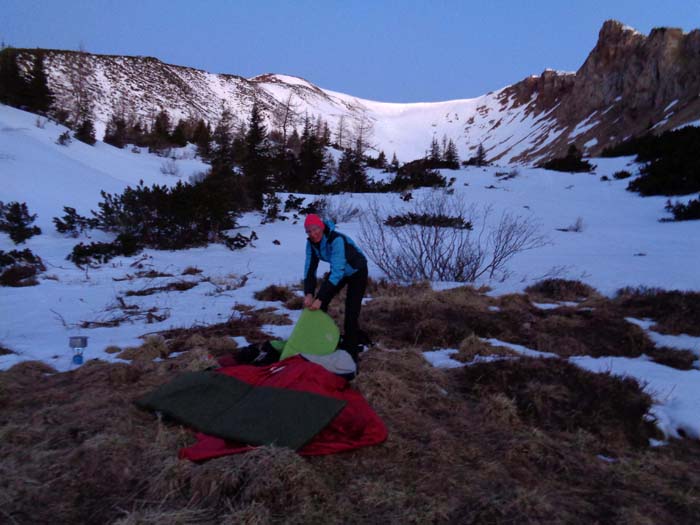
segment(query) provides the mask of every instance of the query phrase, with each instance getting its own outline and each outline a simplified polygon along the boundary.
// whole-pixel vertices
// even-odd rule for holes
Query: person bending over
[[[304,274],[304,306],[312,310],[320,309],[326,312],[331,299],[347,284],[347,291],[345,309],[343,348],[357,361],[360,348],[359,315],[368,277],[367,260],[364,254],[351,238],[335,230],[335,224],[329,220],[323,221],[317,214],[310,214],[305,218],[304,227],[308,237],[306,247],[306,256]],[[316,271],[320,260],[330,263],[330,274],[322,283],[317,293],[313,295],[316,288]]]

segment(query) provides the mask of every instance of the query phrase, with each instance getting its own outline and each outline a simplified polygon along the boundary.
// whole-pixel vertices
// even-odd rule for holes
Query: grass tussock
[[[612,309],[602,307],[591,310],[585,310],[565,308],[543,312],[542,317],[535,322],[527,333],[523,333],[523,341],[525,345],[538,350],[553,353],[566,357],[574,355],[607,356],[622,356],[635,357],[650,352],[655,346],[641,328],[628,322]]]
[[[409,287],[396,287],[382,290],[381,294],[375,294],[374,299],[363,307],[361,314],[361,325],[377,340],[389,346],[420,346],[433,347],[456,346],[465,338],[473,333],[483,336],[500,332],[498,319],[487,309],[492,300],[470,287],[462,287],[437,293],[426,285],[420,284]]]
[[[692,351],[666,347],[657,347],[647,351],[647,355],[655,362],[669,367],[681,370],[690,370],[694,368],[694,364],[698,360],[698,356]]]
[[[164,292],[177,291],[186,291],[196,286],[199,283],[190,281],[176,281],[178,282],[173,282],[166,285],[155,287],[151,287],[139,290],[131,290],[126,292],[124,295],[128,297],[133,296],[146,296]]]
[[[170,350],[163,337],[158,335],[150,335],[152,336],[147,336],[143,344],[138,347],[129,347],[121,351],[116,357],[126,360],[142,360],[151,361],[158,358],[165,358],[170,354]]]
[[[651,352],[641,329],[623,320],[630,312],[605,298],[588,299],[589,309],[566,307],[550,310],[536,309],[525,294],[492,298],[469,286],[436,293],[426,286],[399,287],[376,283],[371,293],[375,299],[362,308],[362,325],[380,342],[362,355],[360,374],[353,382],[389,428],[389,439],[382,445],[331,456],[303,457],[285,449],[264,446],[252,452],[196,464],[177,459],[177,450],[194,442],[190,431],[136,408],[132,401],[184,371],[209,369],[216,364],[215,356],[235,348],[234,335],[256,342],[271,338],[260,330],[272,310],[239,306],[227,322],[205,327],[171,330],[147,339],[130,363],[89,362],[74,371],[60,374],[44,363],[24,362],[0,373],[0,516],[9,523],[119,523],[123,525],[159,523],[500,523],[696,523],[700,506],[700,443],[692,440],[673,441],[665,447],[648,448],[648,437],[659,437],[645,417],[651,401],[633,380],[583,371],[559,359],[535,360],[513,356],[510,350],[488,346],[481,338],[492,337],[566,355],[572,352]],[[510,358],[451,370],[434,369],[425,361],[421,350],[439,346],[458,348],[457,360],[470,361],[477,355],[499,355]],[[685,360],[671,350],[657,349],[657,359]],[[342,315],[342,300],[335,299],[330,312]]]
[[[636,386],[611,377],[581,378],[551,360],[524,362],[501,371],[504,363],[448,371],[431,368],[417,349],[372,349],[363,355],[362,372],[354,382],[389,427],[389,438],[383,445],[331,456],[301,457],[286,449],[263,447],[249,453],[196,464],[176,459],[177,448],[193,442],[189,432],[132,406],[134,399],[192,366],[196,350],[155,363],[115,364],[91,361],[76,371],[58,374],[42,364],[26,363],[0,373],[0,383],[10,390],[0,423],[0,485],[4,518],[20,523],[119,523],[123,525],[154,523],[412,523],[627,522],[641,516],[655,523],[691,523],[700,511],[700,495],[688,489],[700,483],[700,444],[685,441],[654,449],[638,446],[626,421],[638,421]],[[599,398],[601,416],[594,415],[588,398]],[[616,421],[613,415],[624,406],[628,414]],[[612,458],[612,463],[598,458],[603,453]],[[583,394],[577,393],[574,380],[579,381]],[[438,478],[442,490],[434,490]]]
[[[291,324],[289,318],[282,314],[278,314],[271,310],[265,309],[256,310],[252,307],[245,305],[237,305],[233,315],[226,322],[210,325],[171,329],[157,333],[164,338],[171,352],[181,352],[204,347],[208,348],[215,357],[225,354],[233,342],[230,338],[239,336],[243,337],[251,343],[259,343],[272,338],[262,330],[262,325],[267,324]],[[222,339],[229,342],[221,343]]]
[[[548,300],[561,301],[579,301],[590,298],[598,297],[599,295],[597,291],[588,285],[576,280],[570,280],[554,278],[543,280],[526,288],[526,292],[536,298]]]
[[[513,401],[519,416],[528,423],[544,430],[572,432],[582,430],[601,437],[605,442],[620,446],[647,446],[650,437],[660,437],[653,424],[644,418],[651,407],[652,401],[632,378],[620,378],[607,374],[597,374],[582,369],[563,360],[522,358],[498,363],[483,363],[463,368],[462,373],[463,386],[460,391],[475,398],[501,396]]]
[[[255,316],[258,322],[262,325],[279,325],[277,326],[291,325],[292,323],[291,319],[285,314],[277,313],[276,308],[271,307],[257,309],[252,311],[251,315]]]
[[[614,303],[625,311],[628,316],[653,319],[656,323],[651,329],[667,334],[687,334],[700,337],[700,292],[684,292],[676,290],[668,291],[652,288],[641,288],[625,288],[618,291]]]
[[[293,298],[295,294],[291,289],[285,286],[277,285],[270,285],[264,289],[254,293],[254,299],[262,301],[276,301],[285,302]]]
[[[298,295],[294,295],[284,302],[284,307],[290,310],[303,310],[304,297]]]
[[[463,287],[442,291],[433,291],[429,286],[421,284],[408,287],[377,287],[373,300],[362,308],[361,324],[375,339],[390,347],[418,346],[425,349],[450,347],[459,349],[456,359],[466,362],[470,361],[477,355],[514,355],[511,351],[493,348],[482,342],[482,338],[494,338],[521,345],[531,349],[567,357],[578,355],[636,357],[646,354],[657,362],[686,370],[693,365],[692,353],[657,348],[642,329],[626,320],[629,312],[587,286],[567,280],[568,293],[558,293],[557,297],[588,297],[583,304],[546,310],[535,307],[532,303],[530,294],[510,294],[494,298],[484,295],[483,291],[469,287]],[[337,319],[342,319],[342,304],[331,306],[330,313]]]

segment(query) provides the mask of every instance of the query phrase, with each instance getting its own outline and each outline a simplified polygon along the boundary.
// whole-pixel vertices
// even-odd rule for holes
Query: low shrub
[[[688,126],[681,129],[665,132],[657,136],[649,134],[641,137],[636,137],[603,151],[603,156],[637,155],[636,161],[647,164],[640,169],[640,176],[629,183],[627,189],[645,195],[684,195],[700,191],[700,158],[697,154],[697,145],[700,140],[700,128],[695,126]]]
[[[614,173],[613,174],[613,178],[617,180],[620,180],[628,178],[632,176],[632,175],[629,171],[623,170],[621,170]]]
[[[171,187],[155,185],[147,187],[141,182],[135,188],[127,187],[122,194],[109,194],[102,192],[102,201],[98,205],[98,211],[92,211],[93,218],[81,217],[73,209],[66,206],[64,218],[54,218],[57,230],[74,236],[89,228],[95,228],[132,238],[137,245],[157,249],[180,249],[204,245],[210,242],[221,242],[233,250],[245,247],[258,237],[253,233],[249,236],[238,234],[232,237],[224,232],[236,227],[236,220],[246,197],[241,188],[240,177],[213,174],[194,184],[178,183]],[[111,248],[95,242],[90,251],[113,256],[118,253],[118,246]],[[70,258],[79,258],[85,250],[81,246]]]
[[[143,248],[133,236],[121,234],[112,242],[93,242],[89,244],[80,243],[74,247],[71,253],[67,256],[67,260],[69,260],[78,266],[90,266],[104,264],[113,258],[119,256],[130,256],[135,254]]]
[[[39,227],[30,225],[36,220],[37,215],[29,213],[26,203],[20,203],[15,201],[5,204],[0,201],[0,232],[8,233],[12,241],[16,244],[22,243],[33,236],[41,234],[41,230]]]
[[[99,222],[97,218],[87,218],[78,214],[75,208],[64,206],[63,210],[64,214],[62,218],[55,217],[52,219],[57,232],[68,235],[72,237],[77,237],[85,231],[99,227]]]
[[[393,227],[400,227],[410,225],[431,226],[447,228],[454,228],[471,230],[473,228],[472,224],[460,216],[432,215],[425,213],[420,214],[412,212],[403,214],[390,216],[385,220],[384,224]]]
[[[599,295],[595,289],[580,281],[555,278],[540,281],[526,288],[525,291],[530,294],[557,301],[574,301],[594,297]]]
[[[467,207],[464,201],[445,191],[434,191],[415,201],[412,211],[398,218],[389,216],[376,202],[371,203],[367,212],[361,216],[361,238],[367,256],[391,279],[402,282],[413,282],[422,280],[437,281],[472,282],[482,276],[492,279],[509,274],[506,265],[516,253],[546,245],[548,240],[539,233],[539,225],[528,218],[504,212],[499,220],[492,224],[489,220],[493,208],[486,206],[480,210],[474,205]],[[470,234],[473,226],[479,233]]]
[[[391,181],[383,187],[377,189],[381,191],[401,192],[412,189],[423,187],[444,187],[448,184],[446,178],[433,168],[431,162],[427,159],[419,159],[405,164],[400,167]]]
[[[582,159],[582,155],[576,146],[572,144],[570,146],[566,156],[552,159],[537,166],[549,170],[568,172],[591,172],[595,167],[591,163]]]
[[[306,207],[299,210],[304,214],[314,213],[325,219],[330,219],[336,224],[348,222],[360,215],[361,211],[359,207],[353,205],[345,200],[333,199],[326,197],[321,197],[313,201]]]
[[[46,269],[41,259],[28,249],[20,251],[13,250],[9,252],[0,251],[0,286],[20,287],[25,286],[30,286],[38,284],[36,277],[37,274],[46,270]]]
[[[56,141],[56,144],[59,145],[65,146],[69,145],[72,141],[72,139],[68,130],[67,130],[62,133],[61,133]]]
[[[692,199],[685,203],[677,202],[673,203],[668,199],[665,210],[673,214],[673,219],[662,219],[662,222],[673,221],[695,220],[700,219],[700,196],[696,199]]]

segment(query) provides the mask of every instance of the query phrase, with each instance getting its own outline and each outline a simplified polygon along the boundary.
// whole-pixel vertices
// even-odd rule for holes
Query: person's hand
[[[312,294],[306,294],[304,298],[303,305],[306,308],[310,308],[314,300]]]
[[[308,308],[313,311],[313,310],[317,310],[321,307],[321,303],[322,304],[320,299],[315,299],[312,303]]]

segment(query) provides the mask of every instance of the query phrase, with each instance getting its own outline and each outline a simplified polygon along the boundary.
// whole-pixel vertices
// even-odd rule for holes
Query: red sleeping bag
[[[387,439],[387,428],[360,393],[352,388],[346,380],[328,371],[321,366],[306,360],[300,356],[294,356],[282,361],[263,367],[240,365],[221,368],[217,372],[234,377],[251,385],[304,391],[344,400],[348,403],[329,424],[307,444],[298,450],[300,455],[321,455],[335,453],[381,443]],[[228,441],[202,433],[196,433],[197,444],[179,450],[179,457],[197,461],[253,450],[254,446]]]

